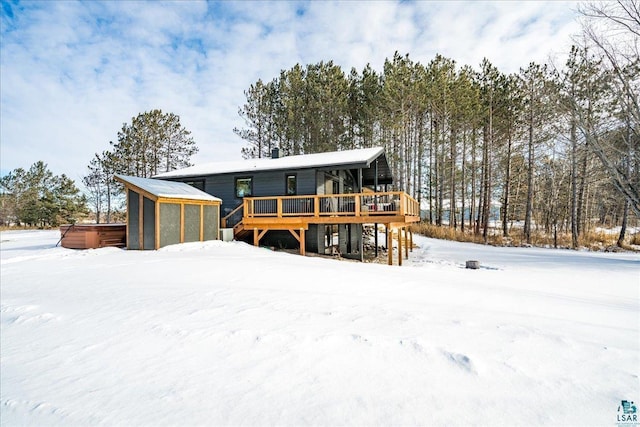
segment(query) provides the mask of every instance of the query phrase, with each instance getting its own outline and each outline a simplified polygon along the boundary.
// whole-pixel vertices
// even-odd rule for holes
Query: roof
[[[361,168],[368,168],[374,160],[384,155],[384,150],[381,146],[372,148],[359,149],[322,153],[288,156],[272,159],[273,158],[250,159],[240,161],[207,163],[182,169],[159,174],[153,178],[174,178],[191,177],[232,173],[243,173],[261,171],[340,167],[350,166],[354,169]]]
[[[217,198],[190,185],[179,182],[162,180],[121,175],[115,175],[115,178],[126,186],[141,190],[150,194],[158,198],[179,199],[198,200],[216,202],[221,202],[221,199]]]

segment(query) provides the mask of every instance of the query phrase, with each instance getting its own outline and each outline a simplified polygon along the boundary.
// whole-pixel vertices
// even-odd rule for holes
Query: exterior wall
[[[181,243],[181,205],[177,203],[168,203],[164,202],[160,204],[160,247]],[[200,214],[201,205],[185,203],[184,205],[183,232],[184,242],[191,242],[200,241],[200,225],[201,221]],[[203,205],[203,240],[214,240],[218,239],[220,217],[219,216],[219,207],[215,205]]]
[[[252,177],[253,191],[252,196],[256,197],[265,196],[281,196],[286,195],[286,176],[292,174],[296,174],[297,191],[297,195],[316,194],[316,181],[315,170],[311,169],[306,170],[276,171],[269,171],[250,173],[229,174],[214,176],[208,176],[205,180],[205,192],[214,196],[222,199],[221,211],[221,215],[225,216],[242,203],[242,198],[237,198],[235,192],[235,178],[241,178]],[[187,178],[179,179],[184,182]]]
[[[325,228],[316,224],[310,224],[308,229],[305,234],[306,250],[310,252],[319,253],[323,253],[324,250],[323,237],[322,233],[318,230]]]
[[[160,217],[160,243],[159,247],[180,243],[180,238],[181,232],[180,227],[181,223],[180,219],[181,213],[179,204],[167,203],[160,203],[159,211]],[[146,237],[145,239],[145,248],[146,246]]]
[[[334,179],[337,183],[337,193],[345,193],[345,182],[350,181],[353,192],[359,192],[358,179],[348,170],[337,170],[303,169],[298,170],[263,171],[207,176],[196,180],[204,179],[204,191],[223,200],[216,221],[215,239],[217,237],[220,218],[227,215],[242,203],[242,198],[237,198],[235,192],[235,179],[251,177],[253,188],[252,197],[268,196],[286,196],[286,175],[296,174],[297,195],[322,194],[334,193],[333,188],[326,188]],[[310,252],[324,253],[325,247],[324,236],[325,230],[324,225],[315,225],[311,224],[305,235],[306,248]],[[298,241],[287,231],[268,231],[261,241],[262,244],[276,247],[293,248],[298,246]],[[358,259],[361,255],[362,225],[352,224],[350,244],[351,251]],[[345,230],[345,225],[341,225],[339,229],[340,237],[340,250],[342,254],[347,254],[348,244],[347,240],[348,234]],[[208,216],[205,205],[205,240],[210,240],[212,231],[207,229],[211,221]],[[196,178],[177,178],[178,181],[189,182],[197,179]],[[189,241],[186,236],[185,229],[185,241]]]
[[[143,208],[143,249],[147,249],[151,250],[155,249],[155,202],[152,200],[144,197]]]
[[[341,224],[339,227],[339,246],[341,254],[346,258],[362,259],[362,224]]]
[[[200,205],[184,204],[184,242],[194,242],[200,240]]]
[[[143,218],[141,219],[139,214],[140,210],[139,202],[140,194],[131,189],[127,189],[128,200],[127,204],[128,216],[126,231],[127,235],[128,248],[135,250],[153,250],[156,246],[156,203],[159,203],[158,207],[159,239],[158,246],[163,247],[168,245],[181,243],[181,240],[188,242],[200,241],[201,233],[204,240],[217,240],[219,234],[220,216],[219,205],[202,204],[198,201],[184,203],[184,218],[181,219],[181,203],[173,203],[161,200],[155,201],[143,196]],[[142,221],[142,242],[140,242],[140,225]],[[200,227],[202,221],[203,225],[202,234]],[[201,207],[203,217],[201,222]]]
[[[220,219],[220,207],[218,206],[204,205],[204,229],[203,236],[204,240],[213,240],[218,239]]]
[[[128,214],[127,233],[127,244],[129,249],[141,249],[139,239],[139,194],[131,190],[128,190],[128,203],[127,210]]]

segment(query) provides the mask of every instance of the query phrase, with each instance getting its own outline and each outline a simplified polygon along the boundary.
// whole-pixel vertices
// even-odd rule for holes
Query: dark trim
[[[298,174],[294,172],[290,173],[285,173],[284,176],[284,185],[285,187],[284,192],[285,196],[290,196],[297,195],[298,193],[297,176]],[[289,177],[293,177],[295,182],[295,186],[293,194],[289,192],[289,181],[288,183]]]
[[[204,178],[202,179],[197,179],[181,181],[193,187],[202,191],[205,191],[205,180]]]
[[[253,186],[253,176],[238,176],[234,178],[234,194],[236,198],[237,199],[241,199],[245,197],[249,197],[253,196],[254,191]],[[238,181],[241,180],[250,180],[250,194],[246,194],[240,195],[238,193]]]

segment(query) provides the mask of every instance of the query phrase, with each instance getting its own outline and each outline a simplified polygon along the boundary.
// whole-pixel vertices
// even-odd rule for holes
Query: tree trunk
[[[531,105],[531,109],[528,126],[528,155],[527,194],[524,230],[524,236],[527,244],[531,244],[531,223],[532,217],[533,195],[533,177],[534,159],[533,136],[533,108]]]
[[[502,216],[503,236],[507,238],[509,233],[508,226],[508,215],[509,197],[511,174],[511,159],[512,143],[511,132],[510,128],[508,132],[507,151],[506,168],[505,175],[504,188],[503,209]]]
[[[618,237],[617,244],[618,248],[623,246],[625,237],[628,220],[628,215],[629,211],[630,203],[628,199],[625,199],[621,229]]]
[[[570,133],[572,151],[571,152],[571,223],[572,247],[575,250],[578,246],[579,229],[578,208],[578,200],[577,193],[578,195],[577,180],[577,141],[575,117],[574,118],[575,112],[572,112],[571,126]]]
[[[466,177],[465,171],[466,167],[466,155],[467,133],[466,128],[463,134],[462,161],[461,170],[461,209],[460,222],[461,230],[464,234],[465,226],[465,221],[464,214],[466,205],[465,203],[466,191],[465,193]]]

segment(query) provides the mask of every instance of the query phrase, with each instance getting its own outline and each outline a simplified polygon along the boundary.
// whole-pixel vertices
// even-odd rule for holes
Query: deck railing
[[[243,209],[245,205],[241,204],[232,211],[227,215],[221,219],[221,227],[224,228],[230,227],[231,228],[235,227],[243,218]]]
[[[417,201],[404,192],[382,192],[378,193],[363,193],[319,195],[257,197],[244,198],[244,216],[248,218],[267,217],[285,218],[290,217],[320,217],[341,216],[364,217],[369,216],[373,220],[378,216],[412,216],[419,217],[419,206]]]

